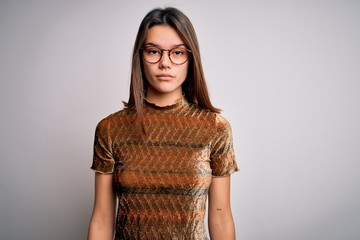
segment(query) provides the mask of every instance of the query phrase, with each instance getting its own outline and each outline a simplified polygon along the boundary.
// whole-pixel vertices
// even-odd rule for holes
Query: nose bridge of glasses
[[[172,62],[171,56],[171,52],[173,49],[168,50],[164,49],[160,49],[161,51],[161,55],[159,61],[163,61],[164,59],[163,54],[164,56],[164,52],[168,52],[168,54],[166,54],[170,61]]]

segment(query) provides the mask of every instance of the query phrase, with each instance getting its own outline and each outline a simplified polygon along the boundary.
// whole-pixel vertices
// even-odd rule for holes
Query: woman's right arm
[[[88,240],[112,240],[114,232],[114,226],[116,206],[116,199],[115,194],[113,188],[113,174],[107,174],[95,173],[95,194],[93,211],[90,222],[89,226],[88,235]]]

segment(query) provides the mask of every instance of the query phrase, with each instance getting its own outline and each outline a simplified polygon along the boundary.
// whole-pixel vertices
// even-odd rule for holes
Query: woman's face
[[[184,42],[173,28],[167,25],[157,25],[150,28],[146,37],[144,46],[147,50],[143,50],[143,59],[144,73],[148,84],[147,97],[157,95],[169,96],[174,99],[182,96],[182,90],[181,86],[187,76],[189,61],[179,65],[173,63],[169,57],[169,52],[164,50],[160,62],[154,63],[149,63],[147,60],[157,56],[159,57],[159,52],[156,51],[157,49],[168,50],[179,47],[184,50],[185,48]],[[172,52],[172,60],[176,62],[183,53],[177,49]]]

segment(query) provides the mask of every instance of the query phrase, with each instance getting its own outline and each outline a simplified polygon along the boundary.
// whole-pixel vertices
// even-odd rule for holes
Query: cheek
[[[189,65],[187,62],[186,66],[184,63],[182,70],[181,68],[181,75],[184,79],[184,81],[187,76],[188,72]]]
[[[144,74],[146,79],[148,79],[151,75],[152,69],[151,71],[151,66],[149,66],[149,65],[145,63],[143,66]]]

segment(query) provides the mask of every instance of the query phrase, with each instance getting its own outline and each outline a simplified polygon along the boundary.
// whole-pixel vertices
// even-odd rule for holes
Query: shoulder
[[[220,113],[214,112],[210,110],[203,108],[200,107],[194,104],[189,104],[190,112],[189,110],[189,115],[190,115],[195,118],[204,123],[209,129],[210,130],[218,131],[227,130],[231,130],[231,125],[227,118],[225,117]]]
[[[127,108],[125,108],[113,113],[112,113],[99,121],[96,128],[99,129],[107,129],[123,124],[131,122],[132,117],[134,112]]]
[[[214,112],[210,110],[191,104],[190,106],[193,110],[197,112],[197,117],[202,118],[210,123],[215,127],[225,127],[230,126],[230,122],[228,121],[226,117],[225,117],[220,113]]]
[[[228,129],[226,128],[231,128],[231,124],[230,123],[224,116],[219,113],[215,113],[215,124],[217,128],[223,128]]]

